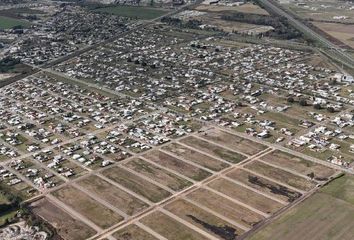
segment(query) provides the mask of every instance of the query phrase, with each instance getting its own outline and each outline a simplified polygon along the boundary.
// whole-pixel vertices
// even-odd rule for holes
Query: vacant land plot
[[[207,232],[220,238],[228,240],[231,239],[236,239],[237,236],[241,235],[244,231],[233,225],[211,214],[192,204],[185,200],[177,200],[170,204],[164,208],[183,219],[193,224]]]
[[[246,156],[240,154],[220,147],[203,140],[196,138],[192,136],[190,136],[180,141],[181,142],[199,150],[206,153],[232,163],[238,163],[247,158],[246,157]]]
[[[342,195],[343,190],[345,193],[352,192],[353,182],[354,180],[352,176],[345,176],[335,180],[322,189],[321,189],[320,193],[317,193],[296,207],[292,209],[284,215],[263,229],[247,239],[254,240],[266,240],[270,239],[275,240],[284,240],[282,239],[292,240],[299,239],[299,234],[301,235],[301,239],[324,240],[352,240],[354,235],[354,223],[352,220],[354,217],[354,194]],[[346,195],[345,200],[341,198]]]
[[[115,238],[118,240],[138,240],[136,239],[143,240],[153,240],[158,239],[153,236],[135,225],[130,225],[114,233],[113,236]]]
[[[33,203],[31,206],[32,211],[37,215],[53,226],[56,230],[59,235],[64,239],[73,240],[83,240],[93,236],[96,232],[92,229],[80,221],[72,217],[64,211],[60,209],[46,199],[42,199]]]
[[[30,26],[30,23],[28,22],[16,19],[2,16],[0,16],[0,29],[7,29],[15,27],[15,26],[19,26],[26,27]]]
[[[211,157],[184,146],[176,143],[173,143],[163,147],[163,150],[169,151],[177,156],[195,163],[214,171],[219,171],[229,166],[231,166],[230,165],[224,162],[215,159]]]
[[[127,188],[136,193],[144,197],[153,202],[158,202],[170,196],[170,193],[163,189],[125,170],[118,167],[114,167],[103,171],[103,175],[112,180]]]
[[[160,151],[154,150],[143,156],[146,157],[146,158],[164,167],[165,167],[169,168],[173,170],[194,180],[199,181],[211,175],[211,173],[196,167],[180,160],[172,156]]]
[[[141,220],[141,222],[169,240],[206,240],[205,236],[198,233],[179,222],[168,216],[160,212],[156,211]]]
[[[107,228],[123,220],[121,216],[104,206],[100,204],[96,201],[82,192],[75,188],[70,186],[66,186],[53,193],[59,200],[71,207],[76,211],[89,219],[93,222],[98,226],[102,228]]]
[[[312,173],[314,174],[314,179],[319,180],[327,180],[331,176],[337,172],[335,170],[319,164],[309,161],[303,159],[287,153],[279,151],[275,151],[260,158],[262,160],[281,167],[290,169],[300,173],[304,175],[308,175]]]
[[[350,175],[345,175],[341,177],[336,179],[329,184],[322,188],[320,191],[347,202],[353,205],[354,207],[354,190],[353,192],[354,186],[354,177]]]
[[[212,192],[205,189],[199,189],[191,193],[186,196],[190,199],[196,202],[201,205],[206,207],[214,211],[247,227],[251,227],[263,219],[263,217],[257,213],[254,212],[229,200],[218,195]]]
[[[271,214],[275,212],[284,206],[278,202],[277,202],[246,188],[236,184],[228,180],[220,178],[208,184],[209,187],[232,198],[248,204],[249,205],[265,213]]]
[[[237,181],[253,188],[259,191],[267,194],[270,196],[283,201],[292,202],[301,196],[301,193],[294,191],[289,189],[284,186],[278,184],[253,174],[240,169],[237,169],[227,174],[227,176]]]
[[[291,173],[268,165],[258,161],[254,161],[251,163],[246,165],[245,168],[249,169],[253,171],[262,175],[281,182],[288,185],[300,190],[307,191],[311,190],[312,188],[316,186],[316,182],[312,181]]]
[[[186,187],[191,185],[192,183],[166,170],[160,168],[141,159],[134,159],[125,164],[125,166],[131,169],[164,185],[175,191],[181,190]]]
[[[315,26],[319,28],[333,37],[339,40],[349,46],[353,48],[354,48],[354,29],[353,25],[349,25],[337,23],[332,23],[316,22],[312,22]]]
[[[115,206],[127,214],[132,215],[137,213],[148,207],[148,204],[145,203],[131,195],[109,183],[99,177],[93,175],[89,177],[82,180],[77,183],[82,186],[91,192],[96,194],[106,201]]]
[[[254,155],[266,149],[266,146],[263,145],[247,139],[239,137],[235,135],[219,130],[211,130],[201,136],[206,139],[216,143],[246,154],[250,155]]]
[[[239,6],[230,6],[214,5],[210,5],[210,4],[206,2],[205,4],[201,4],[196,7],[197,10],[215,12],[234,11],[246,13],[260,14],[263,15],[269,15],[269,13],[263,9],[256,5],[251,3],[244,4]]]
[[[165,9],[155,8],[144,7],[124,6],[108,6],[110,7],[105,7],[96,9],[94,10],[95,12],[112,14],[126,17],[144,19],[153,19],[161,16],[169,12]]]

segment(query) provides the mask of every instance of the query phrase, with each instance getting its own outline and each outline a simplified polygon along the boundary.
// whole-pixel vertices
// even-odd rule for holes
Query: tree
[[[300,106],[307,106],[308,105],[306,99],[302,98],[302,100],[301,98],[299,102]]]
[[[314,104],[313,107],[318,110],[320,110],[322,108],[320,104]]]
[[[332,107],[328,107],[327,110],[328,112],[333,113],[335,112],[335,109]]]
[[[308,174],[308,177],[312,179],[316,176],[315,175],[314,172],[312,172]]]
[[[293,97],[288,97],[287,100],[287,102],[292,103],[296,102],[295,101]]]

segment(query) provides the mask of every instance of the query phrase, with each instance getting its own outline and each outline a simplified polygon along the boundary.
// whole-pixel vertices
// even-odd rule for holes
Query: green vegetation
[[[352,191],[354,184],[354,176],[345,175],[334,180],[324,187],[317,193],[296,207],[292,209],[287,213],[253,235],[248,238],[248,240],[269,240],[298,239],[300,234],[302,239],[325,240],[336,239],[347,240],[351,240],[354,233],[354,223],[352,220],[354,216],[354,195]]]
[[[30,23],[25,21],[8,17],[0,16],[0,29],[8,29],[20,26],[25,28],[30,26]]]
[[[153,19],[161,16],[167,13],[169,11],[165,9],[154,8],[148,7],[144,7],[124,6],[109,6],[107,7],[100,7],[93,10],[93,11],[101,13],[105,13],[117,15],[125,17],[143,19]]]
[[[255,14],[248,13],[236,12],[236,13],[221,15],[221,19],[229,21],[234,21],[258,25],[264,25],[271,26],[275,29],[264,34],[267,36],[282,39],[288,39],[286,40],[302,37],[301,33],[292,27],[286,18],[277,16],[271,16]]]
[[[9,71],[14,69],[16,65],[20,63],[20,61],[16,59],[13,59],[9,57],[7,57],[1,60],[0,61],[0,73],[4,73],[9,72]]]

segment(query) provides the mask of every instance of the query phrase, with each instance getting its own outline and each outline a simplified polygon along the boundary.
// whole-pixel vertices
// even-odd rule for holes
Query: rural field
[[[144,7],[124,6],[108,6],[110,7],[105,7],[99,8],[92,10],[95,12],[112,14],[120,16],[133,18],[144,19],[153,19],[161,16],[169,12],[167,11],[169,10],[158,8],[148,7]]]
[[[84,240],[96,234],[96,232],[92,229],[80,221],[72,217],[67,213],[46,199],[41,200],[36,202],[31,205],[31,208],[33,212],[54,226],[63,238],[71,239]]]
[[[330,183],[312,196],[267,226],[248,238],[250,240],[266,240],[270,239],[279,240],[287,239],[292,240],[299,239],[299,233],[304,239],[323,240],[349,240],[353,239],[354,233],[354,223],[352,220],[354,216],[354,196],[352,193],[352,189],[354,182],[354,177],[345,175],[339,178]]]
[[[30,23],[25,21],[13,18],[2,16],[0,16],[0,29],[8,29],[12,28],[16,26],[21,26],[25,28],[30,26]]]

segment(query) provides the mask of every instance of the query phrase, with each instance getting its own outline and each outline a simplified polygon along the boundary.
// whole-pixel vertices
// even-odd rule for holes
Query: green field
[[[353,192],[354,176],[344,176],[335,180],[305,201],[288,212],[267,226],[248,238],[248,240],[297,240],[301,239],[322,240],[350,240],[354,239],[354,196]]]
[[[96,9],[94,10],[95,12],[112,14],[126,17],[142,19],[153,19],[161,16],[169,12],[165,9],[154,8],[150,7],[144,7],[124,6],[108,6],[110,7],[105,7]]]
[[[28,22],[16,19],[2,16],[0,16],[0,29],[7,29],[11,28],[15,26],[21,25],[22,27],[26,27],[30,26],[30,23]]]

